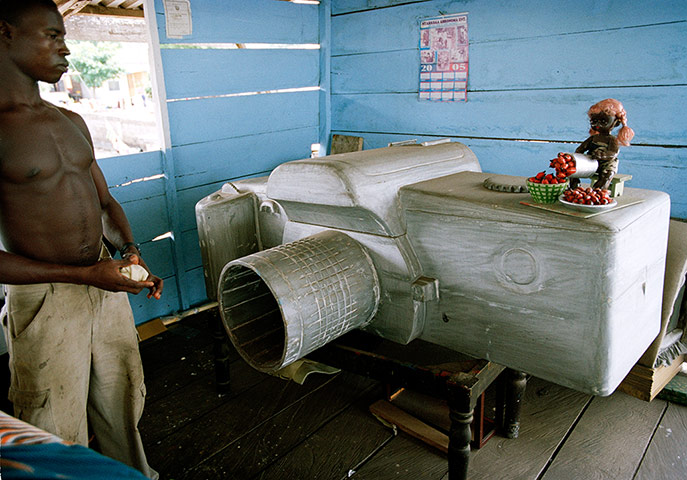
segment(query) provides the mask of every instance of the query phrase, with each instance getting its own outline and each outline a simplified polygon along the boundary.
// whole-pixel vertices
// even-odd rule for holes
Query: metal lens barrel
[[[598,168],[598,161],[594,159],[589,155],[580,153],[572,153],[576,166],[576,172],[569,177],[574,178],[589,178],[593,176],[596,172]]]
[[[341,232],[328,230],[293,242],[255,253],[227,263],[221,273],[218,286],[219,309],[226,329],[236,349],[247,362],[260,371],[273,372],[286,366],[341,335],[370,321],[376,312],[380,294],[379,280],[373,263],[365,247]]]

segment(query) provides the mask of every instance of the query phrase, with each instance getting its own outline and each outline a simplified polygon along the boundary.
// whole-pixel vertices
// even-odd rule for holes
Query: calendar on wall
[[[420,100],[439,101],[467,101],[468,59],[468,32],[467,13],[462,13],[422,19],[420,23],[420,67],[419,96]]]

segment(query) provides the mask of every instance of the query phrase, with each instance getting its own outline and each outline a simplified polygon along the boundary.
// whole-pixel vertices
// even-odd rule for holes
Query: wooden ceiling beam
[[[89,5],[90,0],[69,0],[58,6],[58,11],[66,18],[77,13],[85,7]]]
[[[89,5],[83,7],[79,12],[80,15],[88,15],[111,16],[125,17],[140,18],[144,18],[144,11],[141,9],[110,8],[100,6]]]
[[[98,2],[91,2],[94,4],[98,4],[108,8],[113,8],[120,7],[122,3],[123,3],[127,0],[101,0]]]
[[[144,2],[144,0],[127,0],[121,5],[125,8],[129,9],[138,8],[143,8],[142,6]]]
[[[58,7],[58,11],[62,14],[66,11],[67,11],[79,0],[56,0],[55,3],[56,3]]]

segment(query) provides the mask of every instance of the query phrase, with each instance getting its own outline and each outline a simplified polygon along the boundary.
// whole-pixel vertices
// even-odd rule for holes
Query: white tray
[[[561,195],[559,201],[565,206],[574,210],[585,212],[598,212],[610,209],[618,205],[615,199],[609,203],[604,205],[589,205],[573,203],[564,200]]]

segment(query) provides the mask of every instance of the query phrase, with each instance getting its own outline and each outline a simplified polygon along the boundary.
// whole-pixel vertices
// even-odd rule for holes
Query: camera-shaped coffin
[[[267,178],[232,183],[197,204],[196,213],[209,297],[218,299],[224,324],[237,350],[254,368],[272,373],[355,327],[404,344],[418,338],[514,368],[565,386],[596,395],[612,393],[659,332],[670,204],[668,194],[626,188],[624,205],[589,218],[560,214],[522,204],[530,194],[489,190],[483,186],[490,175],[482,172],[475,156],[465,145],[456,143],[400,146],[284,163]]]

